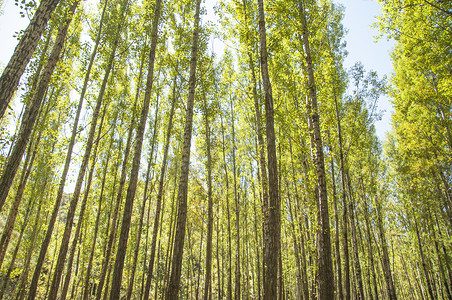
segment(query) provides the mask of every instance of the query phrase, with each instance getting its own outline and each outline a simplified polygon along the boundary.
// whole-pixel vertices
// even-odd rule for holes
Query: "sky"
[[[380,12],[380,7],[376,0],[335,0],[335,2],[344,5],[345,9],[344,26],[349,30],[346,36],[348,56],[345,60],[345,68],[349,68],[359,61],[363,63],[366,70],[374,70],[378,72],[379,76],[387,75],[389,77],[393,71],[393,67],[389,56],[393,43],[382,39],[375,41],[375,36],[379,33],[370,26],[375,22],[375,18]],[[19,13],[20,11],[18,7],[14,5],[15,0],[4,0],[3,6],[0,10],[0,39],[1,43],[0,52],[0,69],[6,65],[10,58],[18,41],[12,36],[17,32],[26,28],[29,22],[28,18],[21,18]],[[379,101],[378,106],[379,110],[385,110],[382,120],[375,123],[377,134],[380,140],[384,140],[386,132],[390,130],[390,113],[392,109],[387,97],[382,97]],[[217,0],[205,0],[204,4],[208,14],[207,19],[215,20],[213,9]]]

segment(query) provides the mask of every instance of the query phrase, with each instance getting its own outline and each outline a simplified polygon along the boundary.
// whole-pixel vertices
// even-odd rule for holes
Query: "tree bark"
[[[397,300],[397,298],[394,283],[392,277],[392,275],[390,263],[388,251],[388,246],[383,226],[383,220],[381,203],[376,198],[375,202],[376,202],[377,223],[378,231],[381,243],[382,253],[382,266],[385,279],[388,296],[390,300]]]
[[[230,113],[231,117],[232,137],[232,154],[233,174],[234,196],[235,210],[236,220],[235,218],[236,232],[236,251],[235,274],[235,299],[241,299],[241,270],[240,247],[240,212],[239,197],[237,189],[237,179],[236,156],[236,145],[235,128],[234,107],[232,98],[230,103],[231,109]]]
[[[357,295],[358,299],[364,299],[364,291],[362,277],[362,271],[359,256],[358,242],[356,225],[357,221],[355,219],[355,207],[356,203],[353,200],[353,196],[351,186],[351,180],[349,174],[346,174],[348,191],[348,196],[350,201],[349,205],[350,213],[350,222],[352,234],[352,239],[353,249],[356,280],[356,285],[358,293]]]
[[[129,284],[127,291],[126,300],[130,300],[133,290],[135,274],[139,251],[141,247],[139,247],[141,239],[141,234],[143,223],[144,215],[146,204],[148,197],[148,190],[149,186],[150,176],[151,167],[153,163],[153,156],[156,137],[157,130],[158,112],[158,98],[156,104],[156,110],[154,124],[154,130],[153,134],[151,154],[149,160],[146,174],[146,178],[141,210],[140,213],[140,218],[138,232],[137,237],[137,241],[134,253],[134,260],[130,277]],[[143,54],[140,65],[140,70],[138,78],[137,89],[133,111],[135,111],[139,96],[142,74],[144,62],[144,56]],[[129,135],[131,135],[133,130],[134,124],[129,129]],[[136,118],[135,113],[132,117],[134,121]],[[146,241],[147,243],[147,236]]]
[[[306,18],[306,13],[301,0],[299,3],[299,10],[301,19],[303,40],[308,77],[308,86],[310,102],[307,108],[308,116],[312,125],[312,134],[315,148],[312,152],[316,167],[318,190],[318,203],[320,223],[319,246],[319,291],[318,295],[319,299],[333,299],[335,294],[334,283],[334,276],[331,255],[331,247],[329,218],[327,194],[327,189],[325,172],[323,146],[321,134],[316,91],[316,86],[314,76],[314,71],[310,49],[309,34]]]
[[[15,49],[11,58],[4,70],[0,78],[0,119],[2,119],[12,97],[19,83],[21,77],[34,52],[45,29],[47,24],[60,0],[42,0],[25,32]]]
[[[206,258],[206,267],[204,285],[204,294],[203,299],[208,300],[210,295],[211,287],[211,273],[212,265],[211,267],[212,255],[212,243],[213,221],[213,210],[212,187],[212,170],[211,163],[212,165],[211,150],[211,141],[210,134],[209,115],[208,111],[209,109],[205,93],[204,95],[204,102],[205,110],[204,114],[205,124],[205,135],[207,158],[207,162],[206,166],[207,170],[207,181],[208,191],[207,195],[208,205],[208,214],[207,235]]]
[[[331,157],[331,167],[332,189],[332,194],[334,207],[335,227],[336,225],[335,243],[336,261],[337,277],[336,286],[338,294],[337,295],[337,299],[344,299],[342,289],[342,270],[341,266],[340,245],[340,232],[339,228],[340,226],[339,222],[338,201],[336,195],[336,187],[333,154]]]
[[[196,84],[196,69],[198,54],[198,42],[200,27],[200,8],[201,0],[197,0],[196,4],[193,35],[191,53],[190,65],[189,88],[187,106],[182,157],[182,161],[177,200],[179,204],[175,238],[170,280],[168,286],[165,297],[166,300],[174,300],[178,299],[180,281],[182,264],[183,249],[185,234],[187,211],[187,204],[188,182],[190,155],[190,151],[192,134],[193,112]]]
[[[232,300],[232,244],[231,223],[229,203],[229,178],[226,157],[225,134],[223,120],[222,116],[220,115],[221,120],[222,140],[223,167],[224,167],[226,186],[226,196],[225,198],[226,206],[227,224],[228,240],[227,244],[228,248],[228,269],[227,296],[227,300]]]
[[[276,152],[276,140],[274,128],[274,117],[272,89],[269,76],[267,58],[267,47],[265,21],[263,0],[258,0],[259,28],[260,52],[261,71],[263,83],[265,99],[266,128],[267,142],[268,171],[269,191],[269,198],[268,209],[265,213],[264,218],[264,224],[268,224],[267,233],[264,237],[266,245],[264,248],[264,283],[263,300],[275,300],[278,296],[278,262],[280,247],[280,206],[277,163]],[[266,223],[265,219],[269,220]]]

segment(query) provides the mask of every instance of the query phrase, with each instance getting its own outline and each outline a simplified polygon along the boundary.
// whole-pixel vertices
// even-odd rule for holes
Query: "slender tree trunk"
[[[220,115],[221,120],[222,138],[222,144],[223,164],[225,173],[226,189],[226,200],[225,198],[226,206],[227,221],[228,241],[228,279],[227,286],[228,284],[227,293],[227,300],[232,300],[232,244],[231,223],[229,203],[229,178],[226,157],[225,134],[222,116]]]
[[[171,137],[172,125],[176,101],[176,74],[173,81],[172,100],[166,136],[164,153],[162,165],[160,174],[159,183],[159,188],[157,196],[156,209],[154,220],[154,224],[151,245],[151,251],[149,263],[148,268],[148,272],[144,294],[144,299],[148,299],[151,285],[152,281],[153,270],[155,258],[156,245],[158,233],[161,210],[164,190],[164,181],[165,175],[168,156],[169,146]]]
[[[235,213],[236,217],[235,221],[236,229],[236,253],[235,276],[235,299],[241,299],[241,275],[240,248],[240,214],[239,197],[237,189],[237,179],[236,156],[235,128],[234,107],[232,97],[230,103],[231,109],[230,113],[231,117],[232,137],[232,153],[233,175],[234,195]]]
[[[95,300],[100,300],[108,271],[109,267],[112,250],[114,241],[116,236],[117,222],[120,207],[122,200],[122,194],[125,184],[127,173],[127,164],[130,153],[131,146],[132,144],[133,130],[129,130],[128,133],[123,161],[121,168],[121,175],[117,192],[115,206],[113,212],[111,226],[110,231],[108,235],[108,242],[106,242],[106,247],[102,264],[101,272],[98,285],[96,296]],[[133,128],[136,126],[133,119],[130,126]]]
[[[339,240],[340,233],[339,226],[340,228],[339,222],[338,201],[336,195],[336,187],[333,154],[331,157],[331,167],[332,189],[332,194],[334,207],[335,219],[335,228],[336,226],[335,242],[336,262],[337,276],[336,287],[338,292],[337,299],[343,299],[342,284],[342,270],[341,266],[340,245],[340,238]]]
[[[359,258],[359,254],[357,234],[355,215],[355,204],[353,200],[352,192],[351,187],[351,180],[348,174],[347,178],[348,190],[350,202],[350,221],[352,234],[352,238],[354,258],[356,277],[356,284],[358,289],[358,293],[357,295],[358,299],[364,299],[364,291],[362,277],[362,273],[361,266]]]
[[[171,262],[170,257],[172,256],[174,243],[173,243],[175,235],[175,225],[177,214],[176,199],[177,179],[178,177],[177,170],[180,170],[178,162],[177,160],[175,161],[173,189],[172,193],[171,206],[170,219],[168,239],[167,245],[167,249],[165,263],[165,273],[164,286],[163,291],[165,292],[167,288],[170,274],[169,271],[171,268]]]
[[[294,247],[294,251],[296,263],[297,271],[296,280],[297,278],[296,289],[296,299],[303,299],[307,300],[308,299],[304,298],[303,289],[303,284],[301,267],[300,260],[300,250],[297,239],[295,235],[295,223],[294,225],[295,220],[293,215],[291,201],[289,193],[288,194],[287,202],[287,206],[289,210],[289,214],[291,222],[291,233],[293,241]]]
[[[344,257],[344,271],[345,275],[344,282],[344,298],[347,300],[351,300],[350,277],[349,249],[348,246],[348,208],[346,195],[345,180],[345,164],[343,152],[341,125],[337,98],[334,96],[335,104],[335,109],[337,124],[337,128],[339,148],[340,170],[341,179],[342,195],[342,209],[343,213],[342,218],[343,245]]]
[[[301,260],[301,265],[300,272],[301,270],[302,288],[302,293],[299,297],[308,300],[309,298],[309,291],[307,271],[307,266],[305,249],[304,236],[302,224],[302,219],[301,214],[298,220],[298,224],[300,235]],[[295,173],[295,169],[293,157],[292,142],[291,138],[289,138],[289,147],[291,164],[292,178],[292,182],[294,186],[296,202],[298,211],[300,211],[300,199],[299,193],[296,182]]]
[[[269,198],[268,209],[265,213],[264,217],[264,224],[268,224],[268,233],[264,238],[265,247],[264,245],[264,300],[273,300],[277,299],[278,275],[278,260],[280,248],[280,205],[278,185],[278,175],[276,153],[276,140],[274,128],[274,118],[272,89],[268,71],[265,21],[263,0],[258,0],[259,23],[260,55],[261,69],[265,98],[266,127],[267,143],[268,170],[269,188]],[[265,219],[268,219],[267,223]]]
[[[154,79],[154,66],[157,42],[158,42],[158,28],[161,10],[162,0],[157,0],[155,4],[154,16],[152,23],[151,43],[149,55],[149,64],[145,94],[135,143],[134,156],[132,164],[132,169],[130,174],[129,185],[126,196],[120,235],[119,240],[114,269],[112,283],[112,288],[110,294],[110,299],[114,300],[120,298],[120,291],[125,258],[132,214],[133,205],[138,179],[138,175],[140,164],[142,147],[146,122],[148,114],[153,83]]]
[[[207,196],[208,200],[208,212],[207,235],[206,258],[206,267],[204,283],[204,294],[203,299],[208,300],[210,294],[211,288],[212,250],[213,216],[213,210],[212,187],[212,166],[211,147],[211,143],[209,119],[209,110],[207,100],[204,94],[205,116],[205,135],[207,154],[207,180],[208,192]]]
[[[260,249],[261,249],[259,240],[258,229],[259,215],[256,207],[256,203],[260,201],[260,196],[257,200],[256,193],[256,189],[254,185],[254,179],[252,182],[252,186],[254,197],[253,207],[254,217],[254,230],[255,248],[256,256],[257,278],[257,299],[261,300],[261,273],[260,264],[261,266]],[[218,240],[217,242],[217,252],[218,250]],[[252,165],[250,162],[251,166],[251,171],[252,169]],[[259,172],[259,170],[256,171]],[[217,255],[218,257],[218,252]]]
[[[42,0],[32,19],[15,49],[11,58],[4,70],[0,78],[0,118],[1,120],[19,83],[21,77],[36,48],[50,18],[59,2],[59,0]]]
[[[197,0],[196,5],[193,36],[191,54],[190,65],[189,88],[187,106],[182,157],[182,162],[178,193],[177,197],[179,206],[176,226],[176,230],[170,280],[166,293],[165,300],[174,300],[178,299],[182,264],[183,249],[185,234],[187,211],[187,203],[188,183],[190,152],[192,132],[193,112],[196,84],[196,69],[198,54],[198,40],[200,28],[200,8],[201,0]]]
[[[392,276],[388,251],[388,247],[384,230],[383,225],[383,220],[381,203],[376,199],[375,202],[376,202],[377,224],[380,239],[381,243],[382,253],[382,263],[383,271],[385,279],[388,296],[390,300],[397,300],[395,288]]]
[[[262,134],[261,113],[261,107],[259,101],[259,97],[257,91],[257,82],[253,54],[250,43],[250,34],[249,30],[246,30],[246,36],[245,45],[247,53],[248,58],[248,62],[251,72],[251,76],[253,88],[253,94],[255,114],[256,130],[258,145],[259,161],[261,173],[262,185],[262,193],[263,197],[262,202],[263,211],[264,211],[263,215],[266,215],[265,211],[267,210],[268,206],[268,179],[264,153],[265,149],[264,139]],[[242,3],[245,22],[245,27],[250,26],[248,19],[247,6],[245,0],[243,0]],[[261,262],[259,257],[258,260],[258,297],[261,298],[260,285],[260,266]],[[262,233],[264,237],[267,235],[267,226],[264,221],[263,231]],[[266,245],[264,242],[263,246],[265,249]]]
[[[320,122],[319,117],[313,65],[310,51],[309,34],[306,18],[306,13],[302,1],[299,1],[299,9],[302,25],[303,41],[308,77],[309,95],[310,101],[307,109],[309,118],[312,125],[312,132],[315,148],[311,153],[315,153],[314,158],[316,169],[318,184],[318,202],[320,222],[319,246],[319,299],[333,299],[335,294],[334,285],[334,276],[331,255],[331,246],[329,220],[326,179],[325,172],[323,146],[320,128]]]
[[[138,257],[138,253],[140,248],[139,246],[141,238],[141,233],[143,222],[145,207],[146,207],[147,193],[149,184],[150,168],[153,160],[152,158],[153,154],[156,135],[156,126],[158,118],[157,117],[157,110],[154,125],[154,131],[153,135],[151,156],[149,160],[147,173],[146,174],[146,179],[144,192],[143,197],[143,202],[140,215],[140,221],[137,240],[137,244],[134,255],[134,261],[133,266],[132,273],[130,277],[130,281],[127,293],[127,300],[130,300],[132,294],[134,282],[134,278],[136,270],[136,266]],[[140,68],[138,79],[134,105],[133,111],[135,112],[140,93],[140,89],[143,71],[144,66],[144,62],[145,56],[143,50],[143,55],[141,55]],[[135,122],[133,120],[129,129],[128,135],[131,136],[135,127]],[[136,119],[135,113],[132,115],[132,120]]]
[[[373,255],[372,242],[372,236],[370,228],[370,227],[369,207],[367,201],[363,198],[365,202],[365,208],[364,213],[366,225],[366,229],[368,242],[369,253],[370,265],[372,276],[374,294],[375,300],[379,300],[378,288],[377,281],[377,277],[375,272],[375,268]]]

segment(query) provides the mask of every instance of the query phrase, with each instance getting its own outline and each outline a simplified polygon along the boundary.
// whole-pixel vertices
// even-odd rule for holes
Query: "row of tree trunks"
[[[18,167],[25,147],[27,143],[40,106],[51,79],[52,75],[64,46],[69,26],[79,2],[76,1],[71,4],[66,13],[66,18],[62,25],[59,27],[55,43],[49,58],[41,76],[37,89],[26,109],[22,122],[21,129],[19,133],[19,137],[15,144],[14,149],[10,158],[14,160],[11,164],[12,170],[9,181],[4,185],[3,177],[7,176],[7,169],[5,169],[0,185],[2,186],[2,191],[5,192],[5,199],[10,187],[16,171]],[[47,248],[50,242],[51,234],[47,234],[42,245],[37,264],[29,290],[28,299],[34,299],[35,297],[40,273]],[[56,219],[58,213],[53,213],[49,227],[53,232],[53,226],[52,221]],[[0,201],[4,202],[3,194]],[[10,161],[7,162],[9,166]]]

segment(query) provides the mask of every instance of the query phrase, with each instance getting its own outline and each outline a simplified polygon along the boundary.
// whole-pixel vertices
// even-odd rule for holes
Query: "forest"
[[[112,0],[15,0],[23,16],[31,19],[27,29],[17,33],[17,45],[0,78],[0,299],[265,299],[452,299],[452,0],[378,0],[382,10],[374,25],[382,38],[395,41],[391,55],[394,71],[387,79],[358,62],[351,68],[345,69],[346,48],[343,6],[329,0],[220,0],[216,1]],[[377,104],[381,96],[388,96],[393,107],[391,128],[384,141],[377,138],[375,124],[382,116]],[[218,24],[207,20],[207,8],[213,1]],[[227,46],[219,51],[215,41],[221,41]]]

